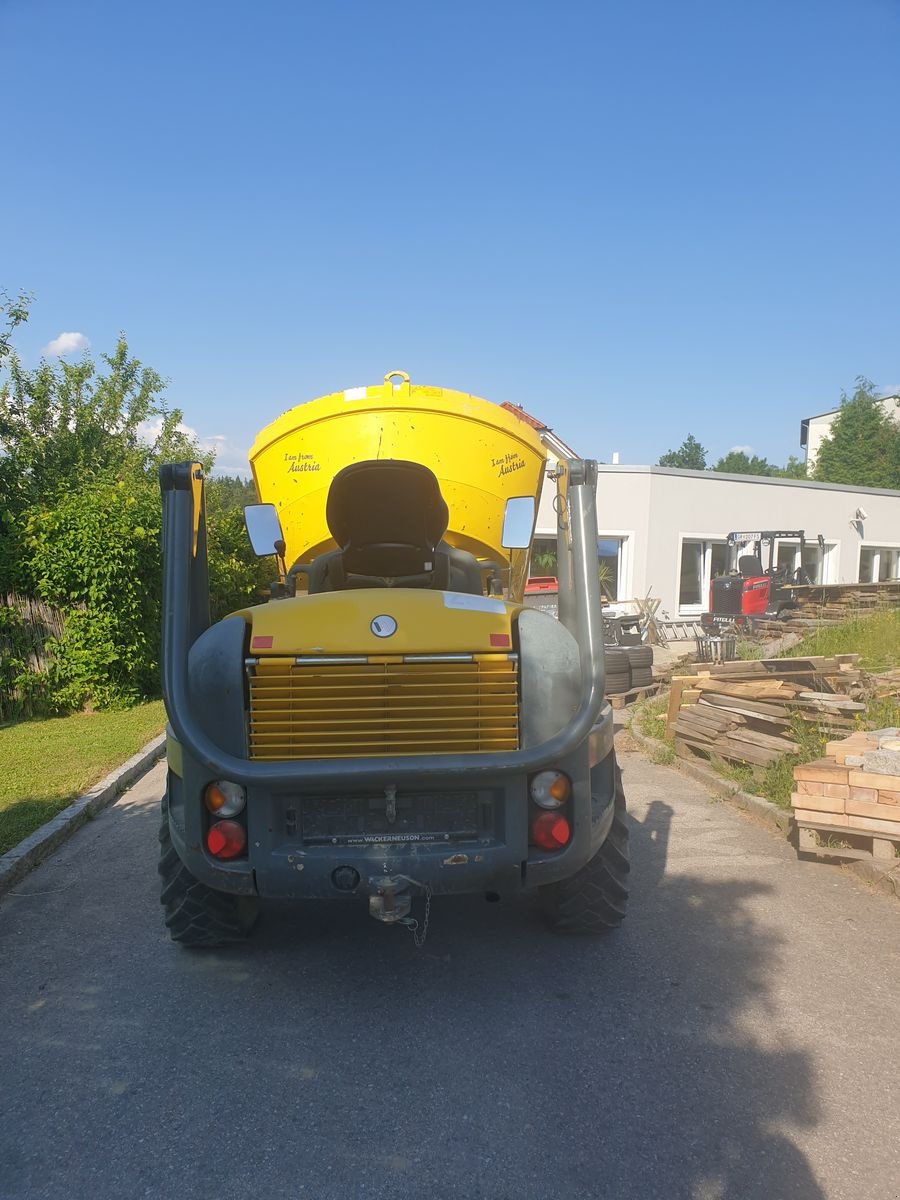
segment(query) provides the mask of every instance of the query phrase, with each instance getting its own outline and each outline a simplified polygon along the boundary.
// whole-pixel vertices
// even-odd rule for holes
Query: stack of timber
[[[845,736],[854,728],[856,715],[866,707],[852,696],[862,680],[855,654],[828,658],[788,659],[694,665],[692,674],[673,678],[667,721],[667,730],[675,739],[676,750],[683,758],[698,754],[763,770],[800,749],[794,737],[795,723],[800,720],[832,734]]]
[[[900,848],[900,729],[894,728],[868,733],[861,731],[826,745],[827,757],[794,768],[795,789],[791,801],[798,830],[799,851],[845,858],[873,858],[895,865]]]
[[[797,585],[791,589],[792,598],[798,609],[796,616],[813,616],[830,621],[845,620],[861,612],[869,612],[881,609],[900,607],[900,579],[874,583],[837,584],[827,585]]]

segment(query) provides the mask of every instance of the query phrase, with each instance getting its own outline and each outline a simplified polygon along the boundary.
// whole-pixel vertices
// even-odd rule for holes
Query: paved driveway
[[[166,940],[156,895],[156,803],[163,777],[159,767],[0,904],[0,1197],[117,1200],[133,1197],[390,1198],[684,1200],[895,1200],[900,1193],[897,1051],[900,1026],[900,907],[828,867],[798,863],[790,848],[675,772],[626,752],[621,756],[633,819],[633,904],[625,928],[604,942],[548,934],[531,903],[437,899],[426,948],[417,951],[407,930],[378,926],[361,910],[326,904],[268,910],[254,942],[227,952],[187,953]]]

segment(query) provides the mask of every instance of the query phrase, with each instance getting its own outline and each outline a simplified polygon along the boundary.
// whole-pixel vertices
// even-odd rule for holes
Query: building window
[[[611,600],[625,599],[626,584],[625,580],[624,545],[627,539],[620,537],[608,537],[600,536],[597,542],[601,584],[604,594]]]
[[[863,583],[888,581],[900,578],[900,548],[896,547],[863,545],[860,549],[858,580]]]
[[[555,538],[536,538],[533,545],[530,570],[531,576],[557,576],[557,544]]]
[[[835,554],[836,543],[824,543],[821,578],[819,578],[819,549],[817,540],[806,541],[801,551],[800,541],[778,540],[776,555],[776,565],[779,571],[783,570],[793,579],[802,568],[803,575],[813,583],[823,583],[834,582],[833,573],[837,563]]]
[[[627,598],[628,583],[627,576],[627,549],[629,540],[627,536],[600,534],[597,544],[601,586],[606,598],[613,601]],[[531,576],[557,576],[557,544],[555,539],[536,538],[533,547],[530,571]]]
[[[706,611],[708,607],[710,582],[712,578],[729,573],[729,553],[725,539],[692,539],[686,538],[682,540],[679,579],[679,608],[683,611]]]

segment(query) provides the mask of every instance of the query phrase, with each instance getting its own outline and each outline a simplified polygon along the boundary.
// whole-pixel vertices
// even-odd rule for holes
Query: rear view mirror
[[[246,527],[254,553],[260,557],[283,552],[283,536],[277,511],[273,504],[256,504],[245,506],[244,511]]]
[[[515,497],[507,500],[504,517],[501,540],[503,547],[509,549],[525,549],[530,545],[535,515],[535,503],[533,497]]]

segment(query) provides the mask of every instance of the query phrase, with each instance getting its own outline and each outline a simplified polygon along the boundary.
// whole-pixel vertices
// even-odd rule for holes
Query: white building
[[[840,412],[839,408],[801,420],[800,433],[800,444],[805,452],[805,460],[808,474],[812,472],[822,441],[831,435],[831,430],[835,419]],[[900,394],[892,393],[878,400],[884,412],[900,423]]]
[[[825,536],[824,583],[843,583],[900,578],[900,492],[784,479],[642,466],[600,465],[597,500],[599,548],[610,578],[609,590],[621,601],[652,595],[661,599],[661,609],[672,618],[695,615],[707,610],[710,579],[727,568],[727,533],[742,530],[803,530],[808,541],[805,566],[814,568],[818,534]],[[553,508],[554,484],[544,488],[536,528],[536,552],[555,548],[556,518]],[[785,540],[775,546],[778,564],[800,567],[800,542]]]

